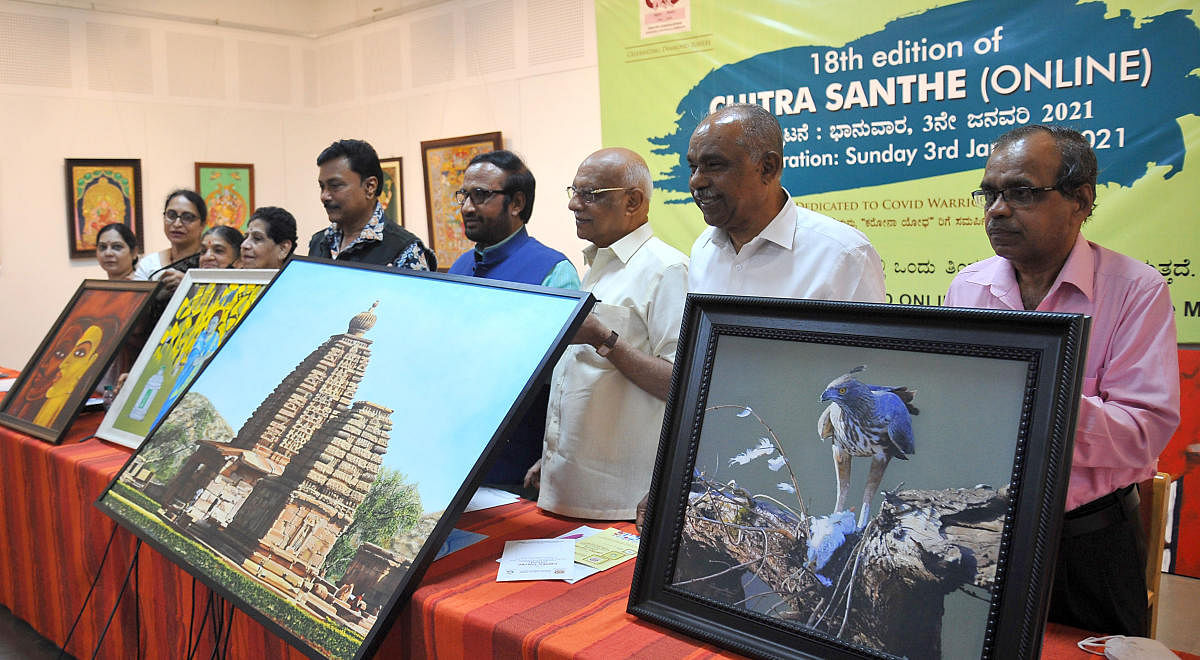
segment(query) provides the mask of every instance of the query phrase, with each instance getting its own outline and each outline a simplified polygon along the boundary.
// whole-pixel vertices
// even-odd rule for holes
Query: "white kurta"
[[[558,514],[590,519],[633,519],[637,502],[649,489],[666,403],[638,387],[589,345],[569,345],[553,372],[542,463],[539,507]],[[605,249],[591,246],[583,252],[589,268],[582,281],[582,288],[593,293],[599,301],[593,311],[601,322],[637,350],[673,362],[687,289],[687,257],[654,236],[648,222]]]

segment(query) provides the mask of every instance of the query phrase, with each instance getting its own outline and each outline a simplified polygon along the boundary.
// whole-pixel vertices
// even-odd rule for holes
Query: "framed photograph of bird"
[[[630,613],[759,658],[1038,657],[1065,498],[1089,318],[1075,315],[698,295],[689,295],[629,604]]]

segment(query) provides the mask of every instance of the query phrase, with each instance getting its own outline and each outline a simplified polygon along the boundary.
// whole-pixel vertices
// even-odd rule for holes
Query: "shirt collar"
[[[774,243],[786,249],[791,249],[795,236],[795,226],[796,206],[790,194],[785,187],[785,201],[781,208],[769,224],[745,245],[749,246],[760,239]],[[716,229],[712,234],[711,241],[718,246],[732,248],[732,243],[727,231],[723,229]]]
[[[491,252],[499,249],[513,241],[519,236],[525,236],[527,233],[524,223],[519,229],[497,243],[487,247],[481,248],[476,245],[475,250],[477,254],[477,260]]]
[[[1080,232],[1077,236],[1071,251],[1043,300],[1049,299],[1065,284],[1069,284],[1079,290],[1088,300],[1092,300],[1094,291],[1095,265],[1095,257],[1087,241]],[[988,286],[995,297],[1003,300],[1010,294],[1015,296],[1014,300],[1019,304],[1020,294],[1015,269],[1007,259],[999,258],[994,269],[980,269],[973,278],[967,280],[983,286]]]
[[[347,245],[343,246],[344,234],[336,223],[332,223],[325,229],[325,238],[330,247],[332,257],[336,258],[339,253],[346,250],[363,241],[383,241],[385,223],[384,216],[384,210],[381,204],[377,201],[371,217],[358,236]]]
[[[583,251],[586,263],[590,266],[601,251],[609,251],[624,264],[628,263],[635,253],[654,235],[649,222],[646,222],[605,248],[600,248],[593,244],[589,244]]]

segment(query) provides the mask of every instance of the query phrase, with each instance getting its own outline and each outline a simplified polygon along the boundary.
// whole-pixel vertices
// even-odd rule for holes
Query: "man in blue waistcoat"
[[[532,213],[535,189],[535,178],[519,157],[506,149],[475,155],[464,172],[463,187],[456,192],[466,237],[476,243],[476,247],[460,256],[449,269],[448,273],[568,289],[579,289],[580,281],[576,269],[562,253],[544,245],[529,235],[525,227]],[[539,391],[538,396],[485,477],[483,482],[536,499],[535,490],[521,486],[526,469],[541,456],[549,389],[547,385]]]
[[[466,237],[476,243],[476,247],[460,256],[449,269],[449,273],[577,290],[581,282],[573,265],[562,253],[546,246],[530,236],[525,227],[532,213],[535,188],[535,178],[519,157],[506,149],[476,155],[465,170],[462,189],[456,192]]]

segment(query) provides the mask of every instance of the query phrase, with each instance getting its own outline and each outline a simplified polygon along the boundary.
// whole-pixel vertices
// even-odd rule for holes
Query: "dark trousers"
[[[1145,636],[1148,632],[1147,609],[1147,587],[1145,577],[1145,543],[1139,520],[1137,490],[1134,484],[1081,506],[1066,514],[1057,560],[1048,618],[1052,621],[1103,634],[1121,634],[1131,636]]]

